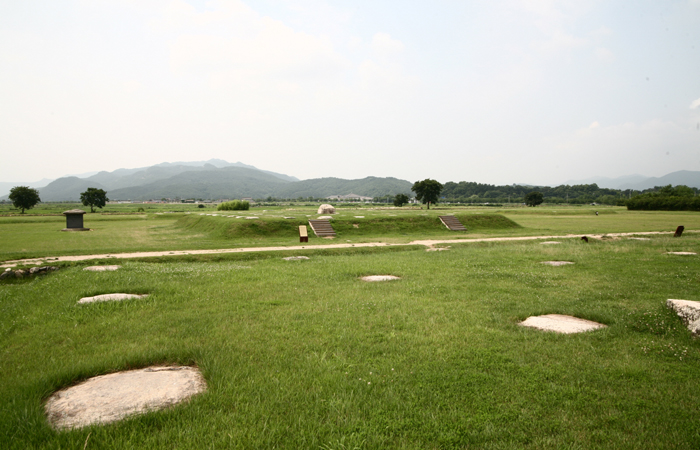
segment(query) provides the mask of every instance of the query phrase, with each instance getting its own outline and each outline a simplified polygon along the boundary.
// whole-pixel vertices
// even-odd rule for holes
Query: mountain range
[[[410,194],[412,183],[394,178],[369,177],[359,180],[347,180],[336,178],[323,178],[300,181],[297,177],[264,170],[238,162],[233,164],[222,160],[212,159],[208,161],[165,163],[134,169],[118,169],[112,172],[102,171],[83,178],[76,176],[62,177],[38,188],[42,201],[78,201],[81,193],[89,187],[106,190],[110,200],[143,200],[179,197],[183,199],[192,198],[211,199],[260,198],[275,197],[279,198],[320,197],[353,194],[372,197],[402,193]],[[8,183],[10,187],[28,184]]]
[[[42,201],[78,201],[81,193],[89,187],[104,189],[111,200],[145,200],[167,198],[200,198],[204,199],[265,198],[269,197],[284,198],[314,197],[321,198],[333,195],[346,195],[352,193],[363,196],[378,197],[402,193],[411,195],[412,182],[388,177],[367,177],[363,179],[347,180],[333,177],[304,180],[288,175],[264,170],[240,162],[232,163],[218,159],[211,159],[207,161],[162,163],[153,166],[130,169],[119,169],[112,171],[91,172],[76,176],[67,176],[52,181],[46,179],[32,183],[18,183],[0,182],[0,199],[6,199],[11,187],[22,185],[38,188]],[[682,170],[659,177],[646,177],[642,175],[632,175],[615,178],[596,177],[582,180],[572,180],[562,183],[567,185],[596,184],[601,188],[641,190],[666,185],[684,185],[700,188],[700,172]]]
[[[648,177],[638,174],[613,178],[597,177],[581,180],[572,180],[562,183],[567,185],[596,184],[602,188],[618,189],[623,190],[631,189],[634,190],[642,190],[652,188],[658,186],[675,185],[687,185],[685,186],[700,188],[700,171],[692,171],[682,170],[667,174],[661,177]]]

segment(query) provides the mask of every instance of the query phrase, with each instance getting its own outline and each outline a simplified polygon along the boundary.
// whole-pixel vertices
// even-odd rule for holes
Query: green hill
[[[166,198],[193,198],[212,199],[252,197],[256,198],[265,197],[269,195],[282,185],[290,183],[276,176],[254,169],[239,167],[229,167],[219,168],[209,165],[201,168],[180,173],[165,179],[142,185],[113,190],[108,193],[109,198],[115,200],[142,200]]]
[[[310,179],[288,184],[280,188],[273,196],[279,198],[318,197],[322,198],[333,195],[346,195],[352,193],[363,196],[374,197],[378,197],[388,195],[395,195],[401,193],[411,195],[411,189],[412,183],[407,181],[389,177],[385,178],[371,177],[355,180],[348,180],[330,177],[328,178]]]
[[[88,187],[106,190],[104,186],[99,183],[76,177],[63,177],[52,182],[39,190],[41,200],[45,202],[68,201],[79,201],[80,197],[80,193],[86,191]]]

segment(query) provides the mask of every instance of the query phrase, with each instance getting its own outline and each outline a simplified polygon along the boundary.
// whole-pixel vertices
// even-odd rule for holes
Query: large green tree
[[[21,209],[23,215],[26,209],[30,209],[40,202],[39,192],[35,189],[25,186],[16,186],[11,189],[9,196],[9,198],[12,202],[15,208]]]
[[[426,179],[424,180],[415,182],[412,187],[411,190],[416,193],[416,198],[424,204],[427,204],[429,209],[431,203],[436,204],[443,187],[443,185],[437,181],[432,179]]]
[[[83,205],[90,206],[92,214],[95,212],[95,207],[102,208],[104,207],[107,201],[109,201],[106,195],[107,193],[102,189],[92,188],[88,188],[87,191],[80,194],[80,198]]]
[[[407,195],[403,194],[397,194],[394,199],[393,204],[397,207],[401,207],[409,202],[409,199]]]
[[[538,191],[534,191],[527,194],[524,199],[527,206],[531,206],[533,207],[543,203],[543,194]]]

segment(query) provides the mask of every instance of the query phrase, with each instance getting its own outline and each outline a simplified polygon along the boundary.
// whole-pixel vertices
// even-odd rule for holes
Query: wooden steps
[[[453,215],[448,215],[444,216],[439,216],[440,219],[445,226],[449,229],[453,231],[466,231],[466,229],[462,223]]]
[[[336,234],[330,223],[328,219],[310,219],[309,223],[316,236],[321,237],[335,237]]]

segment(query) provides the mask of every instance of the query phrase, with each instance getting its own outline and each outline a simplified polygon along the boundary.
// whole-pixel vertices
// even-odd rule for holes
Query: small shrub
[[[248,201],[235,200],[219,204],[217,210],[221,211],[236,210],[249,210],[250,206]]]

